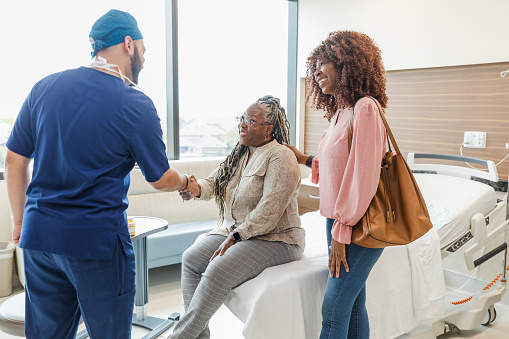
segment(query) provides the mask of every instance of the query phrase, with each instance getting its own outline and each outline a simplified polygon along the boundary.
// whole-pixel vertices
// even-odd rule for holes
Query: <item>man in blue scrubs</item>
[[[91,66],[68,70],[45,77],[35,85],[22,106],[7,144],[6,177],[14,224],[13,240],[23,249],[25,264],[26,286],[26,337],[39,339],[74,338],[82,315],[91,338],[129,338],[135,293],[135,261],[125,213],[128,204],[129,172],[137,162],[147,180],[158,190],[173,191],[187,186],[187,177],[169,168],[160,122],[153,103],[145,94],[131,86],[137,83],[139,73],[143,67],[145,49],[142,35],[134,18],[128,13],[112,10],[97,20],[90,33],[94,60]],[[34,158],[31,182],[28,170],[30,158]]]

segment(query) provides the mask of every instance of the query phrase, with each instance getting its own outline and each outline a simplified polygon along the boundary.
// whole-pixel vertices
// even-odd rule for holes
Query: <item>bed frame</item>
[[[451,155],[441,154],[427,154],[409,153],[407,157],[407,162],[412,171],[430,171],[439,174],[449,175],[471,179],[471,177],[477,177],[491,181],[496,183],[499,179],[495,163],[490,160],[486,160],[469,157]],[[436,164],[431,163],[417,164],[415,163],[415,159],[432,159],[471,163],[484,166],[487,168],[488,172],[483,169],[476,169],[468,167],[461,167],[452,165]]]
[[[471,310],[465,311],[458,311],[448,314],[432,323],[430,338],[449,332],[454,331],[461,335],[461,330],[471,330],[482,324],[486,325],[494,321],[496,317],[496,312],[494,304],[500,301],[506,290],[507,247],[509,224],[507,209],[508,205],[508,194],[506,193],[504,198],[498,201],[495,207],[486,215],[478,213],[471,218],[469,231],[462,237],[451,245],[442,250],[442,258],[454,253],[465,245],[464,258],[468,269],[473,270],[503,251],[502,268],[499,287],[482,295]],[[498,175],[494,161],[459,156],[439,154],[419,154],[409,153],[407,159],[408,166],[414,171],[433,172],[439,174],[456,176],[468,179],[476,177],[494,182],[498,182]],[[487,172],[477,169],[448,165],[427,163],[423,164],[416,164],[414,159],[433,159],[472,163],[487,167]],[[495,241],[501,234],[505,235],[503,243],[487,253],[480,256],[478,254],[485,246]],[[484,320],[488,314],[488,321]]]

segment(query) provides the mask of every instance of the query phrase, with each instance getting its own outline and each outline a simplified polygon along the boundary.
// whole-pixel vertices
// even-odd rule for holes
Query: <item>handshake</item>
[[[192,199],[196,197],[200,197],[201,193],[201,187],[198,183],[197,180],[194,175],[190,175],[192,176],[186,176],[187,180],[187,184],[185,188],[179,190],[179,193],[183,200],[183,201]]]

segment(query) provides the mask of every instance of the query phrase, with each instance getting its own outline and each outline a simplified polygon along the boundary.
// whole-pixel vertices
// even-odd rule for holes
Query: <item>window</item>
[[[178,5],[178,56],[180,128],[180,157],[225,156],[239,140],[235,118],[255,100],[267,94],[280,98],[283,107],[287,108],[288,2],[269,0],[179,0]],[[110,9],[115,8],[129,12],[137,19],[147,49],[145,67],[141,73],[139,85],[154,102],[160,117],[165,141],[174,135],[167,135],[167,43],[166,14],[172,0],[157,0],[146,2],[135,0],[110,0],[92,3],[61,0],[3,2],[0,6],[0,29],[4,32],[13,32],[3,36],[3,45],[7,48],[2,57],[4,66],[0,92],[6,94],[0,104],[0,172],[4,169],[7,140],[17,115],[26,97],[35,83],[49,74],[89,64],[91,60],[88,36],[93,22]]]
[[[178,21],[179,127],[180,158],[189,157],[223,156],[228,154],[238,141],[238,132],[235,117],[242,114],[250,104],[260,97],[269,94],[279,98],[286,109],[287,82],[288,32],[288,1],[260,0],[255,1],[249,0],[186,0],[178,2]]]
[[[0,84],[0,93],[4,94],[0,103],[0,172],[4,169],[5,157],[7,150],[5,145],[17,115],[32,86],[44,76],[67,69],[88,65],[91,60],[91,47],[87,37],[95,20],[113,8],[129,12],[137,19],[147,49],[145,66],[140,75],[139,85],[154,102],[162,121],[164,131],[166,131],[166,74],[165,1],[111,0],[100,2],[78,2],[63,0],[4,1],[0,6],[0,30],[7,33],[2,35],[2,44],[6,47],[2,53],[3,69]]]

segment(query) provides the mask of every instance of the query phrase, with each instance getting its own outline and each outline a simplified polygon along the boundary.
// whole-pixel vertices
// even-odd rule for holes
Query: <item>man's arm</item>
[[[27,198],[26,197],[26,193],[29,183],[29,175],[28,168],[30,161],[30,159],[8,150],[6,158],[5,168],[7,188],[10,205],[12,213],[14,226],[13,235],[13,240],[17,246],[19,242],[24,210]]]
[[[185,175],[181,175],[176,171],[170,168],[163,175],[160,179],[154,182],[151,182],[151,184],[155,189],[163,191],[169,191],[167,192],[173,191],[187,187],[188,180]]]

